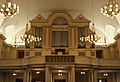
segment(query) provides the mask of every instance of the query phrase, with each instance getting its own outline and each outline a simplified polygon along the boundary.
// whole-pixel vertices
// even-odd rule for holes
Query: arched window
[[[62,17],[58,17],[54,19],[52,25],[68,25],[68,21],[64,18]]]

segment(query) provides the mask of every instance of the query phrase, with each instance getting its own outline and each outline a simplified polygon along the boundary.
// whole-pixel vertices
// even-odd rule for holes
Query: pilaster
[[[48,66],[46,66],[45,73],[45,82],[51,82],[51,74]]]
[[[33,25],[31,29],[32,29],[32,35],[35,36],[35,27]],[[30,43],[30,48],[35,48],[34,44],[35,46],[35,42],[34,41]]]
[[[71,74],[70,77],[71,75],[70,82],[75,82],[75,68],[76,67],[72,66],[71,70]]]
[[[91,75],[91,82],[97,82],[97,71],[95,69],[91,69],[90,71]]]
[[[23,78],[23,82],[31,82],[32,80],[32,73],[31,73],[29,68],[27,68],[24,72]]]
[[[75,36],[74,40],[75,38],[75,48],[78,48],[78,36],[77,27],[74,28],[74,35],[75,33],[74,38]]]
[[[73,43],[72,38],[72,29],[73,28],[69,27],[69,48],[72,48],[72,41]]]
[[[46,48],[47,44],[47,30],[45,26],[43,29],[43,40],[44,44],[43,42],[43,48]]]
[[[4,76],[5,76],[3,72],[1,72],[0,75],[0,82],[4,82]]]
[[[86,37],[90,34],[88,34],[88,28],[90,27],[85,27],[85,35]],[[88,41],[86,41],[86,48],[90,48],[90,42]]]
[[[48,44],[48,48],[51,48],[52,44],[51,46],[52,42],[52,31],[51,27],[48,27],[48,39],[47,40]]]

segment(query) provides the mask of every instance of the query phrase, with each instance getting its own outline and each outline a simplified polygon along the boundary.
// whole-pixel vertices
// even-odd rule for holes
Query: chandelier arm
[[[94,22],[94,11],[93,0],[92,1],[92,12],[93,24]]]
[[[5,0],[9,2],[12,0]]]
[[[112,2],[112,0],[109,0],[108,4],[109,6]]]

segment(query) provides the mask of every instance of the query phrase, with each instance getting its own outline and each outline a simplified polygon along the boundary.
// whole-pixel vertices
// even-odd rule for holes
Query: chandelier
[[[37,42],[39,42],[43,39],[40,37],[34,37],[34,41]]]
[[[28,26],[28,22],[26,25],[26,29],[25,34],[20,37],[22,41],[29,43],[28,44],[34,41],[35,39],[35,37],[31,34],[27,32]]]
[[[18,14],[19,12],[19,6],[11,2],[9,1],[11,0],[6,0],[6,3],[3,3],[0,7],[0,11],[1,15],[5,17],[6,18],[7,17],[11,17],[12,19],[13,16]]]
[[[33,36],[29,34],[25,34],[21,36],[21,40],[28,43],[28,44],[34,41],[34,36]]]
[[[89,41],[87,42],[94,43],[95,44],[100,38],[101,37],[95,34],[91,34],[93,35],[89,35],[84,37],[80,37],[80,41],[84,42],[85,41]]]
[[[28,27],[29,27],[27,22],[26,27],[25,34],[20,37],[22,41],[29,43],[28,44],[34,41],[35,42],[39,42],[43,39],[41,37],[37,37],[36,35],[36,37],[32,35],[32,34],[27,31]]]
[[[109,3],[104,5],[104,6],[100,8],[102,14],[108,16],[106,17],[111,17],[112,18],[118,15],[120,12],[119,6],[116,0],[109,0]]]
[[[40,37],[34,37],[33,35],[25,33],[25,34],[21,36],[21,40],[28,43],[28,44],[34,41],[35,42],[39,42],[43,39]]]
[[[94,28],[95,30],[95,26],[93,22],[92,29],[92,33],[87,36],[80,37],[80,41],[84,42],[85,41],[89,41],[87,42],[94,43],[95,44],[101,37],[96,34],[93,30]]]

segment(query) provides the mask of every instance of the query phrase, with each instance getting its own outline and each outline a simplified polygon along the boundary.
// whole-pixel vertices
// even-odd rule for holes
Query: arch
[[[68,21],[64,18],[62,17],[58,17],[54,19],[52,23],[52,25],[68,25]]]
[[[51,24],[52,24],[52,23],[56,18],[60,17],[65,18],[69,25],[70,24],[73,22],[73,18],[72,17],[68,12],[64,11],[54,11],[54,12],[50,14],[47,18],[48,23]]]

